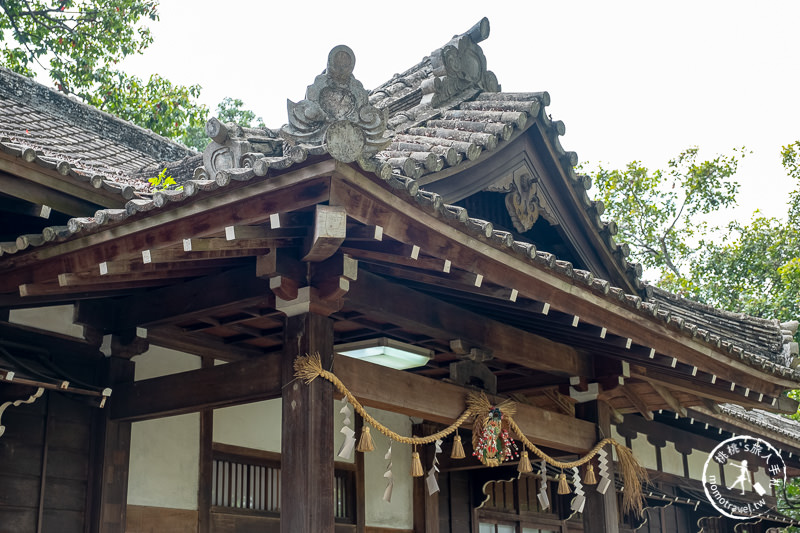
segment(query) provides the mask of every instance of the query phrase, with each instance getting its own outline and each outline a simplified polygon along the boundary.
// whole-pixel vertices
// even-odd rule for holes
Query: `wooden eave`
[[[506,383],[536,381],[535,372],[561,373],[561,378],[550,378],[564,395],[569,392],[566,378],[572,375],[614,380],[627,372],[617,367],[606,369],[609,361],[623,361],[629,365],[624,385],[651,398],[642,405],[617,405],[624,411],[670,408],[671,397],[680,405],[698,405],[700,397],[766,408],[758,395],[776,399],[784,389],[795,385],[790,379],[775,379],[670,329],[663,322],[635,308],[629,301],[583,287],[557,269],[564,265],[544,265],[509,252],[506,244],[465,231],[461,222],[443,218],[440,212],[346,164],[323,160],[260,180],[231,185],[96,228],[93,232],[3,258],[2,292],[17,292],[21,286],[40,287],[52,302],[92,297],[99,307],[83,306],[86,324],[105,317],[110,309],[118,308],[112,327],[150,326],[154,342],[211,357],[224,351],[231,361],[281,349],[281,322],[269,280],[254,277],[257,256],[273,252],[275,243],[265,241],[264,249],[224,258],[216,252],[197,252],[197,257],[177,250],[185,239],[218,238],[227,228],[264,224],[276,213],[287,214],[326,202],[345,209],[351,222],[353,241],[344,240],[343,249],[358,259],[363,273],[343,298],[344,308],[333,315],[339,325],[339,336],[370,336],[384,332],[449,353],[449,341],[460,336],[494,352],[490,366]],[[193,263],[231,261],[211,267],[211,273],[186,273],[186,283],[174,285],[175,278],[158,273],[175,269],[190,256]],[[412,298],[407,286],[420,291],[419,305],[375,307],[370,282],[384,295],[399,292],[387,301]],[[168,269],[138,266],[143,250],[166,253]],[[357,242],[373,228],[381,228],[387,242],[359,248]],[[113,271],[110,282],[90,283],[101,262]],[[450,356],[442,361],[443,367],[423,369],[420,374],[442,379]],[[129,295],[103,307],[101,296],[116,286],[116,296]],[[505,392],[532,389],[528,384],[504,387]],[[450,262],[450,274],[434,272]],[[6,299],[24,303],[25,298],[6,295]],[[512,290],[518,293],[518,303],[509,300]],[[419,310],[437,308],[429,317]],[[409,258],[415,247],[420,252],[416,259]],[[498,316],[501,320],[487,321],[485,316]]]
[[[123,208],[125,204],[132,196],[132,190],[110,190],[103,187],[103,180],[97,181],[98,187],[93,186],[91,180],[87,177],[83,180],[77,179],[77,175],[68,163],[44,162],[37,156],[32,157],[33,161],[29,161],[15,155],[0,151],[0,183],[4,183],[3,192],[34,203],[45,205],[71,216],[91,216],[98,208]],[[17,178],[26,181],[12,185],[11,180]]]

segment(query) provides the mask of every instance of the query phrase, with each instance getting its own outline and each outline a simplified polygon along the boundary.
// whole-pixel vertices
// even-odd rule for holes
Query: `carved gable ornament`
[[[329,54],[326,71],[317,77],[312,85],[308,86],[305,99],[298,102],[287,101],[289,123],[280,130],[280,134],[289,145],[306,145],[310,147],[323,147],[335,159],[346,163],[368,159],[387,146],[392,141],[386,130],[387,110],[379,110],[368,103],[368,93],[363,86],[352,74],[355,63],[355,55],[349,47],[340,45],[333,48]]]
[[[478,43],[487,38],[489,34],[489,21],[485,17],[464,34],[455,37],[447,44],[431,53],[430,60],[433,73],[436,77],[425,80],[421,87],[423,94],[422,103],[437,107],[443,104],[452,98],[470,89],[497,92],[501,89],[493,72],[487,70],[486,59]]]
[[[534,169],[523,162],[509,172],[487,190],[494,192],[506,192],[505,201],[506,208],[516,231],[523,234],[531,229],[540,215],[553,225],[559,224],[556,217],[539,187],[540,180]]]

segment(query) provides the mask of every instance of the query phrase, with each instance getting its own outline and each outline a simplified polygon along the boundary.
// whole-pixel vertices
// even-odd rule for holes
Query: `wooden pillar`
[[[426,480],[427,474],[432,464],[435,448],[431,445],[417,447],[423,467],[424,476],[413,479],[413,521],[414,533],[439,533],[439,492],[429,495]],[[430,434],[436,431],[436,427],[429,427],[423,423],[412,426],[412,433],[417,436]]]
[[[198,533],[211,533],[210,521],[211,517],[210,512],[212,500],[213,456],[213,409],[206,409],[200,412],[200,442],[198,486]],[[214,360],[210,358],[202,358],[202,368],[210,368],[214,366]]]
[[[584,533],[619,533],[619,517],[617,503],[617,496],[612,482],[605,494],[598,493],[596,489],[597,485],[584,485],[586,501],[583,513],[583,519]],[[610,413],[608,407],[604,402],[595,400],[576,405],[576,416],[581,419],[596,423],[598,432],[597,436],[598,440],[611,435]],[[613,481],[614,471],[614,466],[611,457],[611,451],[607,449],[609,456],[609,472]]]
[[[131,430],[131,423],[115,421],[109,418],[110,410],[108,406],[96,413],[93,472],[91,481],[93,485],[91,507],[91,521],[89,530],[93,533],[124,533],[126,526],[126,513]],[[113,356],[105,359],[105,376],[112,389],[116,384],[134,381],[134,363],[129,360]]]
[[[333,321],[327,317],[311,313],[288,317],[286,321],[282,370],[283,383],[282,406],[281,520],[280,533],[314,532],[319,533],[334,533],[333,386],[325,380],[317,379],[308,385],[294,378],[293,363],[297,356],[319,353],[324,368],[330,368],[333,348]]]

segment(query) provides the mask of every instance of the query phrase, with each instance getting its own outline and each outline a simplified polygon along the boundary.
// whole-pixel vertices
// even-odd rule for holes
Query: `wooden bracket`
[[[468,360],[480,363],[493,359],[493,354],[492,350],[477,346],[468,342],[463,339],[454,339],[450,341],[450,347],[454,354],[462,356],[462,359]]]
[[[450,379],[455,383],[464,386],[476,386],[492,394],[497,394],[497,378],[491,370],[483,363],[469,360],[450,363]]]
[[[314,217],[314,225],[313,234],[308,241],[305,247],[305,253],[302,261],[317,262],[325,260],[333,255],[346,238],[346,229],[347,215],[345,207],[339,206],[317,205]]]

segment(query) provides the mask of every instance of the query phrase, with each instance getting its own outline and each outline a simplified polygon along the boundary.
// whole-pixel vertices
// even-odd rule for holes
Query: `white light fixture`
[[[402,370],[423,366],[433,358],[434,352],[428,349],[401,342],[388,338],[383,337],[334,346],[334,351],[339,354],[395,369]]]

